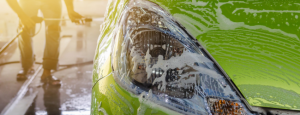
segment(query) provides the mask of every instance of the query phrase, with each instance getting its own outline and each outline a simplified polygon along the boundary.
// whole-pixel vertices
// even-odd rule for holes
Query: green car
[[[91,114],[117,115],[128,114],[167,114],[230,115],[267,115],[278,114],[300,115],[300,0],[110,0],[106,13],[104,22],[101,26],[101,34],[98,40],[94,63]]]

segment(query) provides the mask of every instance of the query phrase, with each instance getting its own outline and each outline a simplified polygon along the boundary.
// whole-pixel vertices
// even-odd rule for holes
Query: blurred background
[[[4,52],[0,54],[0,114],[11,115],[20,115],[24,114],[28,115],[59,114],[81,114],[89,114],[90,109],[92,82],[92,72],[93,68],[92,63],[96,46],[100,26],[103,21],[103,17],[107,6],[107,0],[74,0],[74,10],[85,17],[93,18],[98,20],[82,25],[77,25],[70,22],[72,21],[62,21],[61,43],[60,50],[59,65],[71,65],[69,66],[60,66],[59,70],[54,71],[54,75],[58,78],[62,80],[62,87],[57,87],[45,86],[40,83],[40,77],[42,73],[42,66],[39,64],[35,64],[34,67],[36,71],[27,81],[19,82],[15,79],[17,74],[22,68],[20,63],[3,64],[3,63],[20,61],[20,53],[17,46],[17,41],[11,44]],[[17,29],[19,22],[19,20],[16,14],[8,5],[5,0],[0,0],[0,48],[2,48],[6,43],[17,35]],[[41,26],[40,32],[33,38],[33,45],[34,53],[36,56],[36,62],[42,62],[44,49],[45,35],[45,26],[43,22],[42,24],[36,24],[36,31],[38,31]],[[62,0],[63,6],[63,18],[68,19],[68,15],[63,1]],[[42,16],[41,11],[38,16]],[[76,65],[80,63],[84,63],[86,64]]]

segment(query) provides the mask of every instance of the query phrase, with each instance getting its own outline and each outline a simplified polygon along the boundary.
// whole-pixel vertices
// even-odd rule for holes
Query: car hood
[[[257,2],[253,1],[249,2],[242,1],[214,0],[205,0],[201,1],[191,0],[149,0],[158,4],[169,12],[205,47],[222,68],[229,76],[247,100],[251,106],[255,106],[296,110],[300,110],[300,39],[299,35],[300,31],[300,3],[290,2],[285,1],[279,2]]]

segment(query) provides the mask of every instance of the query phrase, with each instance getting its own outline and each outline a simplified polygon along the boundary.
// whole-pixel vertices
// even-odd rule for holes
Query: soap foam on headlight
[[[208,57],[200,46],[197,40],[184,30],[180,24],[169,14],[157,5],[151,2],[143,0],[131,0],[127,5],[123,13],[121,20],[115,30],[117,30],[113,48],[112,63],[114,71],[114,77],[116,81],[120,85],[125,89],[142,98],[149,100],[157,104],[178,112],[186,114],[215,114],[216,110],[212,108],[210,102],[211,98],[219,100],[229,100],[225,102],[237,103],[241,106],[244,106],[239,97],[219,70],[214,64],[214,62]],[[247,110],[237,111],[241,114],[251,114]]]

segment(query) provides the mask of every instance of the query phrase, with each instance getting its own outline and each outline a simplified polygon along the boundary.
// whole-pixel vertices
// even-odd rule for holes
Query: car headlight
[[[145,0],[131,0],[127,5],[123,12],[121,20],[116,28],[116,35],[114,41],[112,57],[112,64],[114,72],[114,78],[119,85],[143,99],[151,100],[151,101],[175,111],[185,114],[251,114],[239,97],[233,87],[200,45],[198,41],[191,36],[173,17],[156,4]]]

